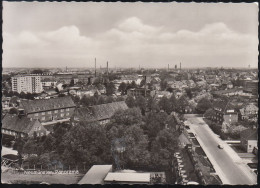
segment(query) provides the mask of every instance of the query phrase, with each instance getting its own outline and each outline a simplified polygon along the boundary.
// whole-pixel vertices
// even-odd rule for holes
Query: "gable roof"
[[[16,116],[18,115],[10,114],[6,114],[2,121],[2,128],[10,130],[17,132],[25,133],[28,134],[31,130],[36,122],[37,122],[41,123],[37,120],[30,120],[30,118],[24,116],[20,117]]]
[[[241,132],[241,140],[243,138],[247,140],[257,140],[258,133],[257,129],[253,129],[249,128],[250,129],[247,129]]]
[[[92,114],[91,116],[91,111],[88,109],[90,108],[84,107],[80,108],[76,108],[74,112],[74,120],[78,121],[79,120],[87,122],[93,122],[97,120],[95,118]]]
[[[124,110],[128,109],[128,107],[125,102],[126,101],[118,101],[120,102],[115,102],[104,104],[99,105],[95,105],[90,108],[93,114],[97,121],[100,120],[104,119],[108,119],[112,117],[116,111],[120,110]]]
[[[74,107],[76,106],[71,97],[67,96],[65,97],[61,97],[49,99],[30,100],[25,100],[21,101],[20,107],[24,109],[26,113],[32,113],[44,111],[59,109],[64,108]]]

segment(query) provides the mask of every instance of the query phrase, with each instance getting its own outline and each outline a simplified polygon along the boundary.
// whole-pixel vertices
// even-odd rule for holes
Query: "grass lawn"
[[[14,174],[10,172],[4,172],[2,173],[1,174],[1,179],[2,183],[22,184],[40,184],[41,182],[45,182],[51,184],[77,184],[79,181],[84,175],[85,174],[80,174],[76,175],[72,174],[71,175],[65,174],[45,175],[32,175],[18,174]]]

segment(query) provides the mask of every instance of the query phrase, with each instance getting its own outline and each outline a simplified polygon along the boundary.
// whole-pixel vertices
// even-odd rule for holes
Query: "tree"
[[[192,99],[193,94],[192,93],[191,89],[190,88],[186,88],[185,90],[187,95],[189,98],[190,99]]]
[[[211,119],[211,117],[214,117],[215,115],[215,113],[213,109],[207,109],[205,113],[204,112],[204,117]]]
[[[31,74],[43,74],[44,72],[44,71],[40,69],[36,69],[32,71]]]
[[[168,85],[166,80],[161,80],[160,84],[161,90],[165,90],[167,88],[167,84]]]
[[[153,98],[150,96],[147,97],[147,103],[146,101],[147,107],[147,109],[150,111],[158,111],[156,112],[160,111],[159,105],[158,107],[156,100],[154,99],[156,98]]]
[[[135,100],[132,96],[128,96],[126,99],[126,101],[125,101],[128,107],[131,108],[135,107]]]
[[[165,96],[164,96],[160,99],[159,104],[160,109],[161,109],[168,113],[169,115],[171,112],[171,105],[168,98]]]
[[[111,103],[115,101],[113,97],[112,96],[108,96],[106,99],[106,103]]]
[[[116,90],[114,83],[113,82],[109,82],[106,87],[106,95],[109,96],[113,95],[115,92],[115,88]]]
[[[178,136],[177,133],[171,130],[168,130],[164,129],[159,132],[157,137],[156,138],[152,143],[151,154],[151,156],[154,156],[151,159],[151,164],[161,169],[169,168],[170,165],[169,165],[172,159],[173,155],[175,151],[178,146],[177,140]]]
[[[122,95],[126,94],[127,84],[124,82],[120,83],[120,84],[118,88],[118,91],[121,92]]]
[[[186,96],[184,95],[183,95],[177,100],[177,104],[176,107],[177,105],[176,111],[180,113],[185,113],[185,109],[189,106],[189,103]]]
[[[138,124],[142,122],[142,116],[141,112],[139,108],[129,108],[129,109],[121,111],[117,111],[112,117],[111,119],[117,124],[128,125]]]
[[[74,102],[74,103],[78,104],[80,101],[80,97],[79,96],[75,96],[71,95],[71,97]]]
[[[70,131],[64,134],[61,144],[64,149],[62,153],[62,157],[65,164],[70,164],[81,165],[84,161],[88,166],[96,164],[103,164],[111,160],[110,145],[107,138],[105,130],[102,126],[94,123],[88,124],[84,122],[80,122],[77,126],[72,127]]]
[[[132,81],[130,87],[133,88],[137,88],[136,82],[134,81]]]
[[[146,106],[146,99],[142,96],[138,96],[135,101],[136,106],[139,107],[143,115],[145,114]]]
[[[71,79],[69,86],[74,86],[74,79]]]
[[[98,106],[100,104],[105,104],[106,102],[105,98],[103,96],[99,96],[97,100],[97,101]]]
[[[169,102],[171,111],[176,111],[178,103],[178,102],[176,98],[174,92],[169,99]]]
[[[18,115],[19,113],[18,109],[14,108],[12,108],[9,110],[9,114],[14,114]]]
[[[204,113],[210,108],[212,107],[212,103],[206,98],[201,98],[203,99],[200,99],[196,107],[196,109],[199,113],[203,114]]]
[[[94,96],[90,97],[85,95],[81,98],[80,103],[81,104],[87,107],[90,106],[92,106],[96,104],[96,98]]]

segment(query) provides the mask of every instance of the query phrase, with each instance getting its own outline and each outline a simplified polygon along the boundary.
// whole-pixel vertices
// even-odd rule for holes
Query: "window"
[[[38,127],[38,130],[41,130],[41,127]]]
[[[67,107],[66,111],[70,111],[69,107],[68,109]]]
[[[59,110],[62,112],[64,112],[64,109]]]
[[[40,113],[43,115],[45,115],[45,112]]]
[[[40,118],[43,120],[45,120],[45,117]]]
[[[51,114],[51,111],[48,111],[48,114]]]
[[[35,113],[35,116],[38,116],[38,113]]]
[[[58,113],[58,110],[55,110],[54,113]]]
[[[249,148],[251,148],[251,145],[249,145]]]
[[[66,113],[66,116],[69,116],[69,113]]]
[[[65,115],[63,113],[59,115],[62,117]]]

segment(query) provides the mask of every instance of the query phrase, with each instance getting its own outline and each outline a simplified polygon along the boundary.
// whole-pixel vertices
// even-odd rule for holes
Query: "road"
[[[189,115],[185,115],[186,120],[185,124],[190,126],[191,131],[196,134],[197,139],[204,150],[209,159],[213,165],[217,173],[222,180],[223,184],[238,185],[252,185],[257,183],[257,177],[255,173],[251,171],[249,167],[245,164],[241,162],[241,158],[233,151],[228,144],[223,141],[215,134],[212,131],[204,121],[202,117],[198,117],[195,115],[191,114]],[[217,147],[220,142],[224,147],[224,149],[220,149]]]

